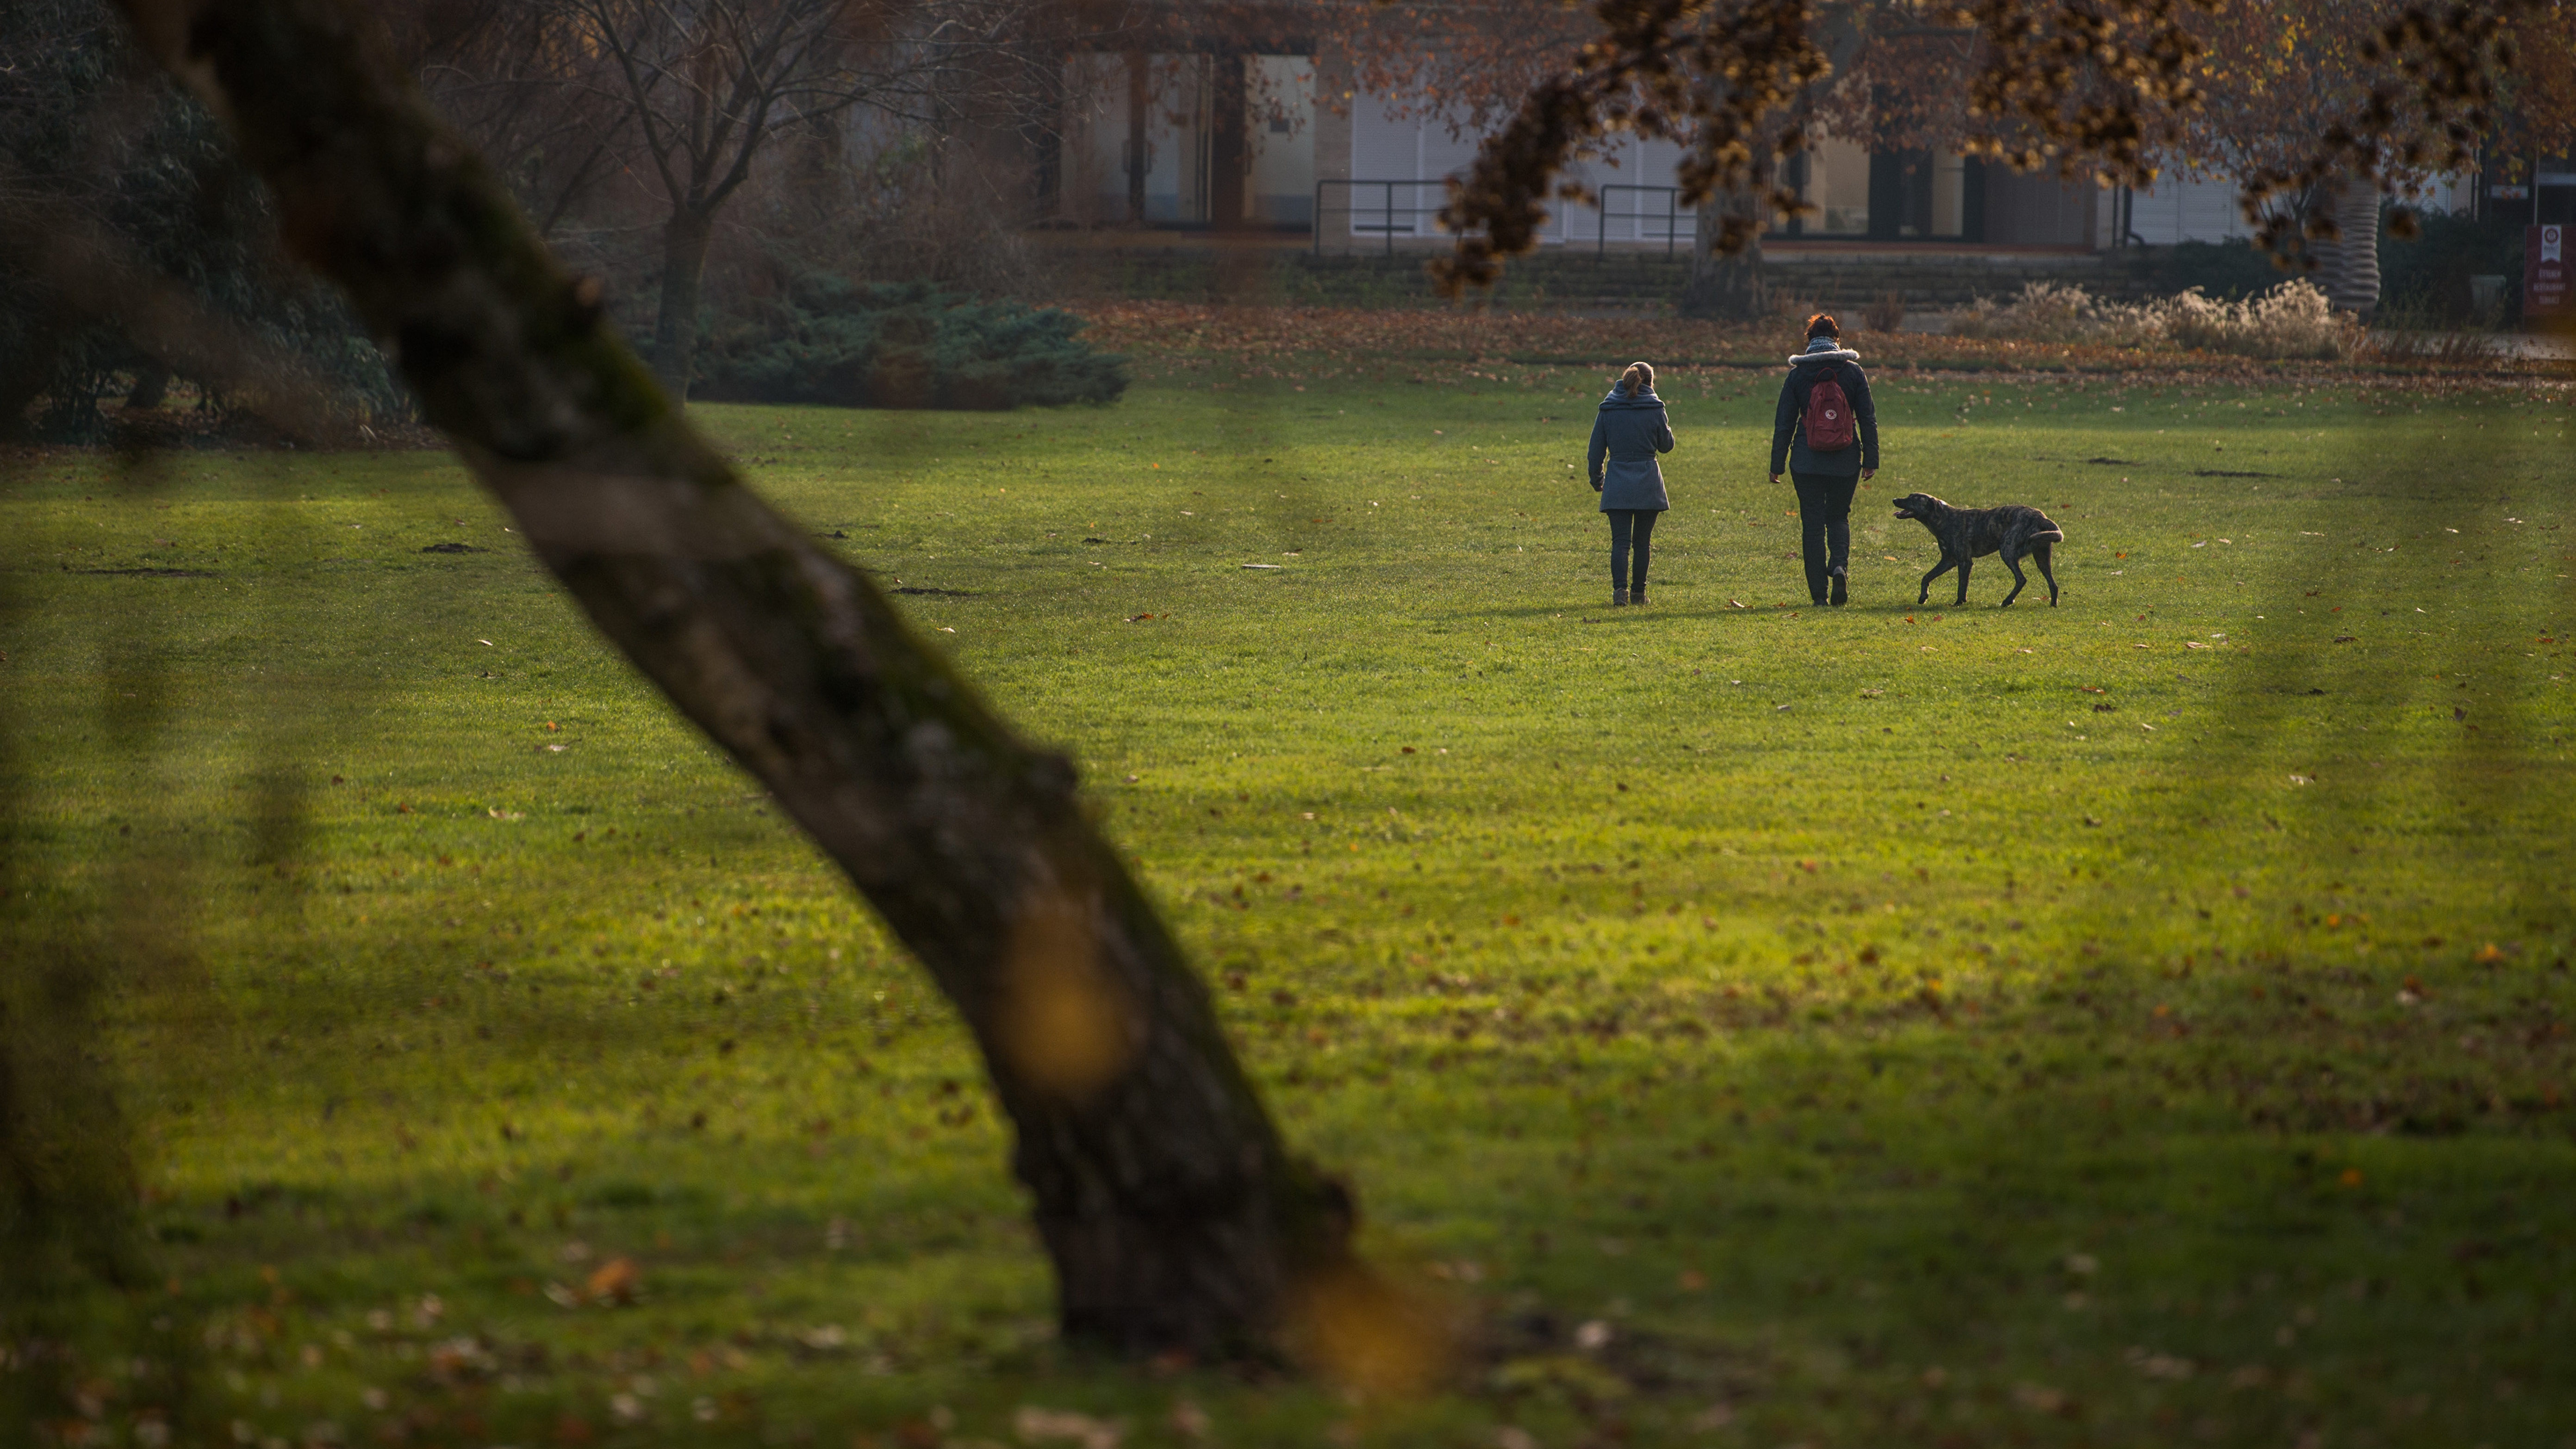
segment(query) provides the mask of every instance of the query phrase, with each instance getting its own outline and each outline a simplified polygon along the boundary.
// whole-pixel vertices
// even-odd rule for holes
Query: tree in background
[[[632,160],[637,125],[610,57],[585,42],[580,26],[558,6],[524,0],[391,0],[380,9],[397,54],[441,112],[473,141],[487,161],[507,180],[540,234],[554,238],[569,219],[613,184]]]
[[[965,88],[978,64],[1010,56],[1020,10],[997,0],[536,0],[565,30],[576,56],[600,56],[620,118],[603,136],[631,129],[662,208],[660,289],[651,352],[655,373],[674,398],[685,398],[698,334],[703,278],[718,218],[754,174],[755,163],[790,129],[833,125],[860,108],[921,125],[939,124],[943,101]]]

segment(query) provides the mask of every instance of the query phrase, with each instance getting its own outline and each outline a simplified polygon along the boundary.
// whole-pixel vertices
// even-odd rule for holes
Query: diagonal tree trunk
[[[698,725],[752,772],[863,891],[962,1012],[1018,1134],[1014,1162],[1057,1270],[1066,1331],[1129,1350],[1235,1351],[1276,1334],[1311,1286],[1350,1280],[1351,1201],[1340,1186],[1290,1154],[1225,1042],[1202,984],[1080,804],[1071,766],[1022,742],[904,624],[877,589],[746,490],[600,318],[597,285],[564,273],[525,225],[500,181],[430,113],[375,32],[336,0],[125,0],[151,54],[206,95],[280,199],[286,237],[306,261],[338,282],[397,355],[429,421],[445,431],[595,624]]]

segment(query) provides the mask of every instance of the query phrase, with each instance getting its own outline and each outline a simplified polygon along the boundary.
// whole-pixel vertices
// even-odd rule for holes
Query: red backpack
[[[1837,381],[1829,376],[1813,384],[1806,406],[1804,418],[1804,434],[1808,449],[1815,452],[1835,452],[1852,447],[1857,437],[1849,401]]]

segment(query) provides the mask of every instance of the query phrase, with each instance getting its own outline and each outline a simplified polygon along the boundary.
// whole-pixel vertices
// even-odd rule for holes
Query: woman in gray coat
[[[1653,392],[1653,368],[1642,360],[1630,365],[1599,406],[1587,453],[1591,485],[1600,495],[1599,511],[1608,515],[1611,531],[1611,575],[1614,606],[1645,605],[1651,538],[1658,515],[1670,507],[1656,454],[1670,452],[1675,445],[1664,404]]]

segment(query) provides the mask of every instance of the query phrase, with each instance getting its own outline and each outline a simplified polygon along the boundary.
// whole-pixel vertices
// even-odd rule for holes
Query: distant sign
[[[2489,190],[2490,198],[2498,200],[2524,200],[2529,198],[2530,190],[2529,186],[2514,184],[2491,184]]]
[[[2563,317],[2576,311],[2576,306],[2571,306],[2571,276],[2565,248],[2565,225],[2552,224],[2527,227],[2523,292],[2524,318]]]

